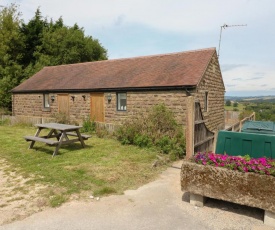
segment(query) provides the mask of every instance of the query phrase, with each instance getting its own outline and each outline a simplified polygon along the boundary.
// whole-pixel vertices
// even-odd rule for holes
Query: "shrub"
[[[109,133],[107,129],[103,126],[96,125],[96,131],[95,129],[96,133],[96,134],[99,138],[103,138],[109,136]]]
[[[11,111],[10,111],[6,108],[0,108],[0,115],[11,115],[12,114]]]
[[[243,110],[239,115],[239,120],[241,120],[245,118],[246,117],[248,117],[254,112],[250,110]]]
[[[139,135],[139,134],[135,136],[133,142],[133,144],[138,146],[141,147],[150,147],[152,146],[152,142],[149,136],[145,135]]]
[[[58,114],[54,114],[53,116],[55,119],[57,123],[68,124],[70,124],[70,120],[68,115],[65,113],[56,113]]]
[[[94,132],[96,129],[96,124],[93,119],[92,122],[89,115],[88,117],[84,118],[83,121],[82,125],[81,132],[85,132],[90,133]]]
[[[123,144],[131,144],[136,145],[140,147],[150,147],[154,145],[158,147],[162,153],[166,154],[170,154],[172,159],[183,157],[185,148],[185,139],[183,133],[182,127],[178,125],[176,121],[173,113],[164,104],[160,104],[153,107],[146,115],[142,114],[139,114],[132,118],[125,121],[124,123],[115,133],[118,140]]]

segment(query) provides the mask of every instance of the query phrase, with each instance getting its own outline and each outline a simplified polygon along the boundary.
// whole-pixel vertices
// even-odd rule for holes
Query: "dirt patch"
[[[15,220],[19,220],[29,216],[34,213],[45,209],[48,205],[48,200],[44,198],[40,195],[46,192],[46,187],[38,184],[28,183],[32,178],[25,178],[21,175],[14,169],[4,160],[0,158],[0,221],[0,225],[6,224],[11,222]]]

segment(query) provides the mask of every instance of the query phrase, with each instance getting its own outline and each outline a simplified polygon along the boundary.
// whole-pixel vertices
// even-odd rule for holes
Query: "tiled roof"
[[[12,90],[12,92],[38,91],[87,90],[134,88],[143,88],[189,86],[196,86],[199,82],[205,71],[212,57],[215,52],[215,48],[205,49],[183,52],[160,55],[118,59],[84,63],[45,67],[33,76]]]

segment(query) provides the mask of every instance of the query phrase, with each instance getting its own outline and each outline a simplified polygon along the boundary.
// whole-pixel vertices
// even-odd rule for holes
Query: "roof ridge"
[[[45,66],[44,68],[52,67],[67,66],[85,65],[88,65],[92,63],[110,62],[114,62],[124,60],[144,59],[146,58],[159,57],[170,56],[180,54],[191,53],[204,51],[211,50],[216,50],[216,48],[214,47],[209,47],[211,48],[206,48],[194,50],[185,51],[169,53],[160,54],[148,55],[132,57],[121,58],[111,59],[96,61],[85,62],[79,63],[65,64],[54,66]]]

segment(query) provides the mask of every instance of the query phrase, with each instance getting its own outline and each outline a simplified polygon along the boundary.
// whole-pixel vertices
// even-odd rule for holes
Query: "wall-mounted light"
[[[112,99],[112,95],[109,93],[107,96],[108,103],[109,101],[110,103]]]
[[[75,96],[71,96],[72,101],[76,100],[75,99]]]
[[[86,95],[82,95],[83,100],[85,101],[86,99]]]
[[[55,98],[55,96],[53,95],[51,95],[51,101],[54,102]]]

